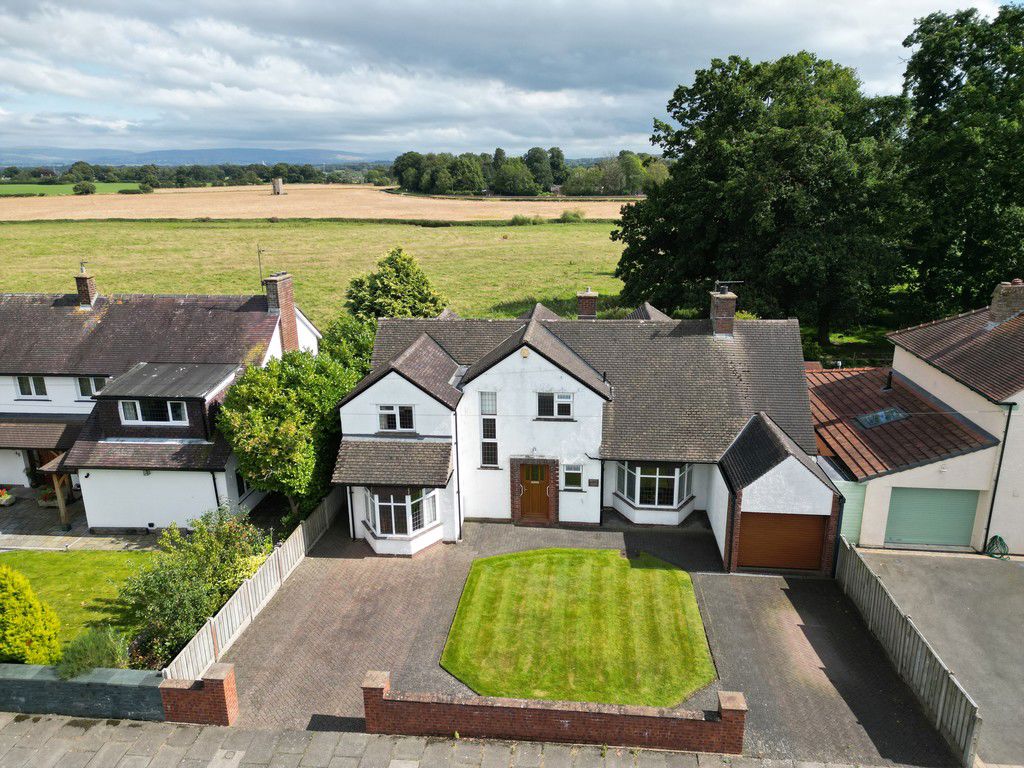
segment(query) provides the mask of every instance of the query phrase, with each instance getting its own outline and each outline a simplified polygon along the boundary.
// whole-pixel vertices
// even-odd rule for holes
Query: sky
[[[967,4],[937,0],[580,0],[514,0],[510,2],[426,0],[195,0],[187,3],[116,0],[41,3],[0,1],[0,146],[96,148],[139,150],[223,147],[324,148],[388,159],[401,151],[484,151],[500,145],[512,153],[534,146],[561,146],[569,157],[597,157],[623,149],[648,150],[653,117],[663,117],[672,90],[713,58],[737,54],[759,61],[806,49],[856,68],[868,93],[899,93],[908,50],[901,46],[915,19],[937,10],[952,10]],[[995,14],[996,4],[977,5],[984,14]]]

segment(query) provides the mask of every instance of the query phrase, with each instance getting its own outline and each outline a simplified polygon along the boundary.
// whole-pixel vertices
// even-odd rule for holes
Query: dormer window
[[[378,405],[380,431],[414,431],[415,428],[413,406],[409,405]]]
[[[543,392],[537,394],[537,418],[550,418],[571,419],[573,415],[573,393],[557,393]]]
[[[91,398],[94,394],[99,394],[105,386],[107,381],[106,377],[77,377],[77,385],[80,398],[85,399]]]
[[[148,399],[150,400],[119,400],[119,407],[122,424],[129,425],[187,425],[188,421],[186,405],[184,401],[173,400],[169,401]]]
[[[17,376],[17,389],[19,398],[28,399],[47,399],[47,391],[44,377],[40,376]]]

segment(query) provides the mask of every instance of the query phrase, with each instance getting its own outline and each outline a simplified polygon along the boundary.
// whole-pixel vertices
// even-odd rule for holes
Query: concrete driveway
[[[978,753],[985,763],[1002,765],[1024,765],[1024,561],[997,561],[980,555],[941,555],[926,553],[870,551],[861,553],[871,569],[876,573],[978,705],[982,720]]]

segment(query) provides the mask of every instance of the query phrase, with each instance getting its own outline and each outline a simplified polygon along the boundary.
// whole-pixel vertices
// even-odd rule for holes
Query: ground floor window
[[[437,488],[388,487],[382,488],[364,489],[366,504],[365,524],[378,536],[407,535],[417,532],[437,522]]]
[[[692,495],[692,464],[682,464],[617,462],[616,471],[616,493],[636,506],[651,507],[674,507],[680,505]]]

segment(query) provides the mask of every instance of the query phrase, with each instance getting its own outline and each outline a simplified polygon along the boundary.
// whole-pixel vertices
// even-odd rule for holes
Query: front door
[[[520,480],[522,492],[520,521],[524,523],[541,523],[546,524],[550,522],[550,514],[551,500],[548,495],[548,479],[549,467],[545,464],[522,464],[520,468]]]

